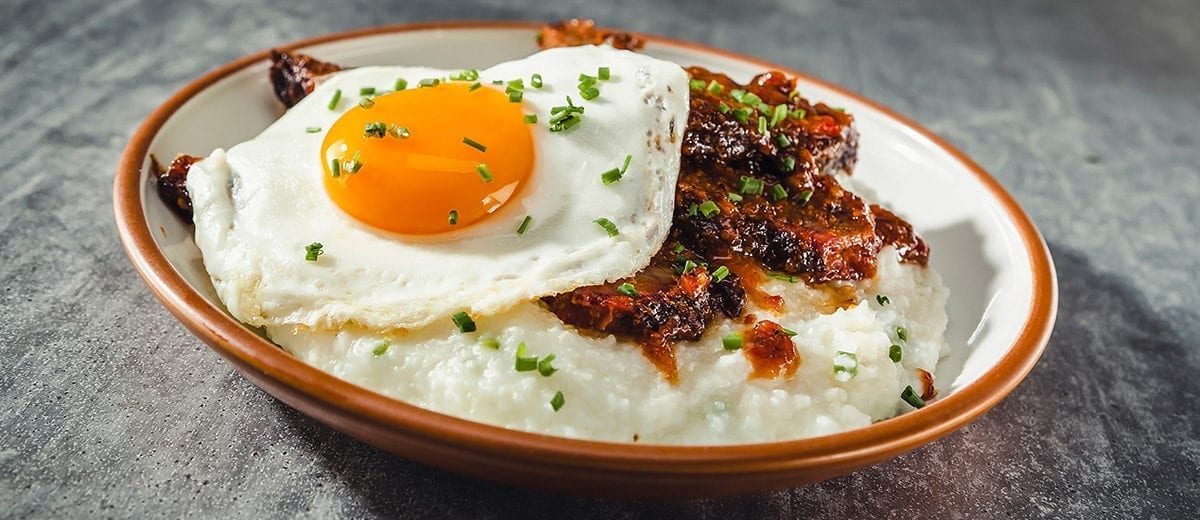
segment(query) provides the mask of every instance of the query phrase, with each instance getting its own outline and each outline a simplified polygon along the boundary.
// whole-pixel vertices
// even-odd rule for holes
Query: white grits
[[[762,287],[788,301],[783,315],[748,307],[760,319],[771,319],[799,333],[793,338],[802,364],[788,380],[748,379],[752,367],[741,351],[724,351],[722,337],[745,326],[719,320],[700,341],[678,344],[679,385],[669,385],[636,345],[607,336],[582,335],[536,303],[524,303],[499,315],[476,317],[478,332],[464,335],[448,319],[400,336],[381,336],[350,328],[332,332],[267,327],[271,339],[307,363],[352,383],[430,410],[509,428],[560,436],[598,440],[666,444],[735,444],[811,437],[859,428],[913,409],[899,398],[908,384],[921,393],[920,369],[931,372],[947,348],[945,340],[947,291],[933,270],[897,262],[894,250],[886,247],[880,254],[877,277],[854,284],[859,304],[827,315],[819,311],[827,296],[802,284],[773,280]],[[545,378],[536,371],[515,371],[515,348],[524,341],[528,355],[555,355],[556,372]],[[833,358],[839,350],[857,355],[857,375],[845,383],[835,379]],[[889,359],[889,347],[897,343],[904,348],[900,364]],[[495,351],[481,345],[481,337],[497,338],[503,346]],[[556,413],[549,402],[559,390],[566,402]],[[907,342],[896,338],[897,326],[907,328]],[[374,353],[384,339],[391,344],[381,356]],[[891,301],[881,306],[875,298],[882,293]]]

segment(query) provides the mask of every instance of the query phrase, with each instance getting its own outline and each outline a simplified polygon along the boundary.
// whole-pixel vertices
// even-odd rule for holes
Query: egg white
[[[443,241],[414,240],[363,225],[341,211],[324,192],[320,149],[325,131],[356,102],[360,87],[388,89],[401,77],[414,87],[422,78],[447,76],[456,71],[408,67],[364,67],[334,74],[256,138],[211,155],[191,168],[186,184],[193,203],[196,241],[219,297],[234,317],[249,325],[334,330],[348,323],[378,331],[414,329],[463,310],[477,316],[494,315],[522,302],[628,276],[645,267],[664,241],[670,226],[682,137],[688,110],[688,75],[676,64],[608,47],[574,47],[548,50],[479,72],[479,82],[492,89],[491,80],[525,79],[524,112],[538,115],[539,122],[531,126],[537,156],[532,184],[497,214]],[[551,108],[565,103],[568,96],[586,109],[581,124],[565,132],[548,131]],[[601,97],[587,102],[578,96],[578,74],[595,74],[600,66],[610,67],[611,79],[600,83]],[[620,165],[632,154],[631,166],[619,182],[604,186],[600,173]],[[316,262],[305,261],[305,245],[321,242],[324,253]],[[594,220],[602,217],[614,221],[621,233],[611,238]],[[334,91],[341,89],[344,98],[333,111],[327,108]],[[515,231],[527,213],[534,221],[522,236]],[[531,88],[529,77],[540,73],[544,87]],[[308,127],[321,127],[323,132],[306,133]]]

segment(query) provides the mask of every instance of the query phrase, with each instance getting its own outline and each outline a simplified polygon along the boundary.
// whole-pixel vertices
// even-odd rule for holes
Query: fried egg
[[[688,105],[688,76],[680,65],[609,47],[574,47],[548,50],[478,72],[395,66],[358,68],[334,74],[257,137],[211,155],[191,168],[186,184],[193,203],[196,242],[219,297],[233,316],[248,325],[331,330],[350,324],[380,331],[413,329],[464,311],[476,316],[494,315],[522,302],[632,275],[647,265],[668,234]]]

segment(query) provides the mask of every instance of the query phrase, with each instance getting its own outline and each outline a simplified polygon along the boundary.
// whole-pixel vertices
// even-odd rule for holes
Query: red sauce
[[[782,377],[786,379],[792,376],[801,363],[799,355],[791,338],[787,335],[779,324],[769,320],[763,320],[756,323],[751,330],[744,333],[743,352],[753,367],[751,378],[770,379]]]
[[[929,372],[922,369],[917,369],[918,374],[921,379],[922,385],[922,394],[921,396],[923,400],[928,401],[934,399],[938,393],[934,385],[934,376]]]

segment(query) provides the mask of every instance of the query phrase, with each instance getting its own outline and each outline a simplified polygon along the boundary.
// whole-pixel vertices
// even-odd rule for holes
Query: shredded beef
[[[181,218],[190,223],[192,219],[192,203],[186,188],[186,178],[191,165],[201,160],[203,157],[184,155],[179,155],[164,169],[155,157],[151,155],[151,172],[156,179],[156,184],[160,199]]]
[[[272,63],[269,70],[269,75],[276,97],[289,109],[313,91],[320,76],[346,69],[339,65],[318,60],[303,54],[286,52],[273,49],[271,53]]]
[[[586,19],[572,19],[544,26],[537,35],[537,41],[540,47],[545,48],[565,47],[572,46],[609,44],[618,49],[633,50],[640,50],[645,44],[644,40],[634,33],[615,31],[598,28],[593,20]]]

